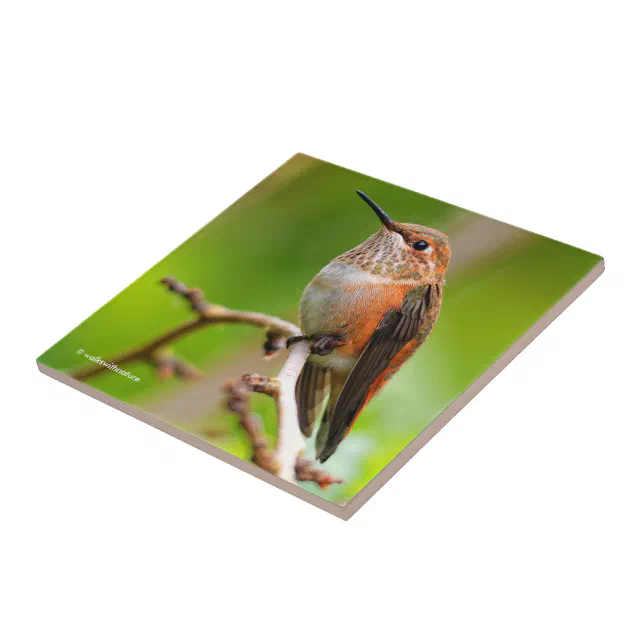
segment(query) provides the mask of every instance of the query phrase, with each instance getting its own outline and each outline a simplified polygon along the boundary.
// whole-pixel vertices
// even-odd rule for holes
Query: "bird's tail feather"
[[[316,421],[322,411],[329,386],[326,370],[315,365],[308,359],[301,372],[296,385],[296,394],[299,424],[302,432],[307,437],[311,436]]]
[[[320,427],[317,433],[315,442],[316,454],[316,459],[320,458],[328,444],[330,424],[337,401],[349,374],[339,374],[331,371],[330,386],[330,395],[322,420]]]

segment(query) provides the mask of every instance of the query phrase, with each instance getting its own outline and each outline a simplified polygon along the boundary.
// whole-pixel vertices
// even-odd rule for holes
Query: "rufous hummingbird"
[[[383,224],[379,230],[359,245],[334,259],[314,277],[303,293],[299,308],[301,328],[304,334],[288,341],[306,340],[311,343],[310,354],[298,379],[296,393],[300,429],[307,436],[311,435],[317,418],[324,413],[316,439],[316,456],[323,463],[334,453],[351,428],[363,408],[427,339],[439,315],[444,277],[450,258],[447,236],[437,230],[420,225],[397,222],[359,189],[356,193],[372,208]]]

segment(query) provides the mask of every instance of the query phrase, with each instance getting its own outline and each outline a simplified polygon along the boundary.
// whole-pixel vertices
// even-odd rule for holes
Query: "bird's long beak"
[[[356,192],[372,209],[377,215],[381,221],[384,227],[393,232],[399,232],[399,228],[394,220],[379,206],[364,193],[357,189]]]

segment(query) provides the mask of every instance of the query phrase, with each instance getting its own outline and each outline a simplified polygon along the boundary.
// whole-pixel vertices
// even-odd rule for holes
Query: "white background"
[[[306,642],[643,642],[643,556],[642,307],[643,129],[641,16],[637,2],[442,2],[438,3],[264,2],[22,2],[3,1],[0,11],[0,177],[2,308],[1,593],[0,639],[5,642]],[[608,271],[347,524],[38,373],[34,358],[295,152],[302,151],[604,255]]]

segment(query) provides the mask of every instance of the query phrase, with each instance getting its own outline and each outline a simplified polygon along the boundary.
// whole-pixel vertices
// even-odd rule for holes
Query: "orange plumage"
[[[323,463],[333,454],[365,406],[423,343],[431,331],[440,311],[442,286],[450,255],[447,238],[439,231],[423,226],[395,222],[378,206],[359,190],[358,195],[371,206],[383,224],[380,230],[356,247],[333,260],[307,285],[300,303],[300,323],[307,340],[311,341],[311,353],[299,379],[296,393],[300,427],[309,436],[329,394],[316,441],[317,455]]]

